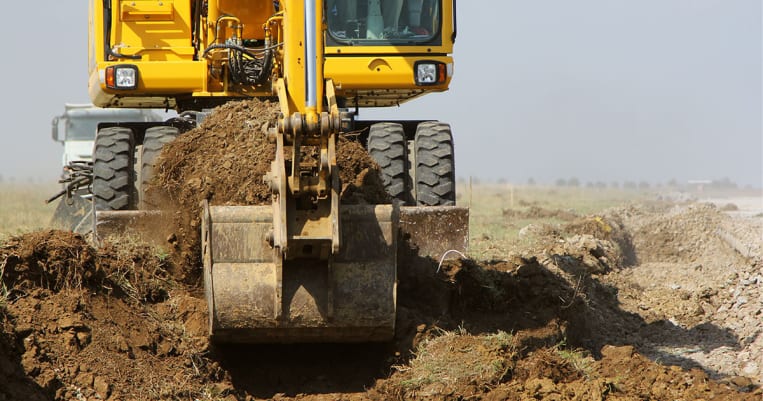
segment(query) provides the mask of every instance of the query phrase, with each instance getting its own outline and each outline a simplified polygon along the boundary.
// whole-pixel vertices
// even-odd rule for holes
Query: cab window
[[[339,44],[372,45],[385,45],[389,44],[402,45],[415,45],[427,43],[434,39],[439,34],[440,26],[439,0],[327,0],[326,17],[330,38]]]

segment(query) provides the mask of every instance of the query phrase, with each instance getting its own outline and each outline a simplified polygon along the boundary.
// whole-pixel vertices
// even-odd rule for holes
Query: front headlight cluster
[[[445,84],[448,73],[445,63],[434,61],[419,61],[414,64],[415,81],[418,86],[425,86],[443,84]]]
[[[106,68],[105,73],[105,82],[107,87],[113,89],[136,89],[138,85],[138,71],[136,66],[132,65],[114,65]]]

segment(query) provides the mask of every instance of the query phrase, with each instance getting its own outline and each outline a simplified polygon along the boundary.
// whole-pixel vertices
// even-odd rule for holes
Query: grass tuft
[[[496,385],[504,379],[513,367],[513,361],[517,351],[514,337],[510,334],[502,331],[493,334],[474,336],[468,334],[462,327],[454,331],[442,331],[441,335],[423,342],[414,354],[415,358],[406,366],[394,367],[402,374],[392,380],[397,381],[401,389],[407,393],[436,393],[457,387],[475,385],[482,388]]]

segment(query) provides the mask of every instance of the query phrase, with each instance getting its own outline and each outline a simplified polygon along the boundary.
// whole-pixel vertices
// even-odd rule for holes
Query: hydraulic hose
[[[111,27],[112,13],[111,0],[103,0],[103,30],[104,52],[104,57],[107,61],[109,56],[116,58],[139,60],[143,57],[139,55],[124,55],[113,50],[111,46]]]

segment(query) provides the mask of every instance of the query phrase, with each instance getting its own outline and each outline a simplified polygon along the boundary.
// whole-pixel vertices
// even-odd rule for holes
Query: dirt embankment
[[[760,400],[763,395],[754,362],[760,361],[761,260],[742,257],[715,234],[716,225],[728,223],[720,211],[702,206],[683,208],[624,207],[599,216],[572,218],[565,224],[534,231],[535,244],[500,261],[451,260],[440,265],[403,245],[398,254],[398,315],[395,341],[386,344],[259,346],[221,346],[208,343],[206,306],[196,279],[198,264],[124,238],[95,249],[78,235],[59,231],[33,232],[0,244],[3,296],[0,300],[0,400],[222,400],[289,399],[312,400],[637,400]],[[274,117],[273,105],[244,102],[223,106],[198,129],[185,134],[170,147],[159,170],[160,185],[178,210],[177,244],[193,258],[198,202],[207,198],[214,204],[259,204],[270,201],[260,180],[274,151],[258,130]],[[374,188],[373,166],[350,160],[344,165],[344,194]],[[342,142],[356,151],[339,154],[365,155],[358,143]]]

